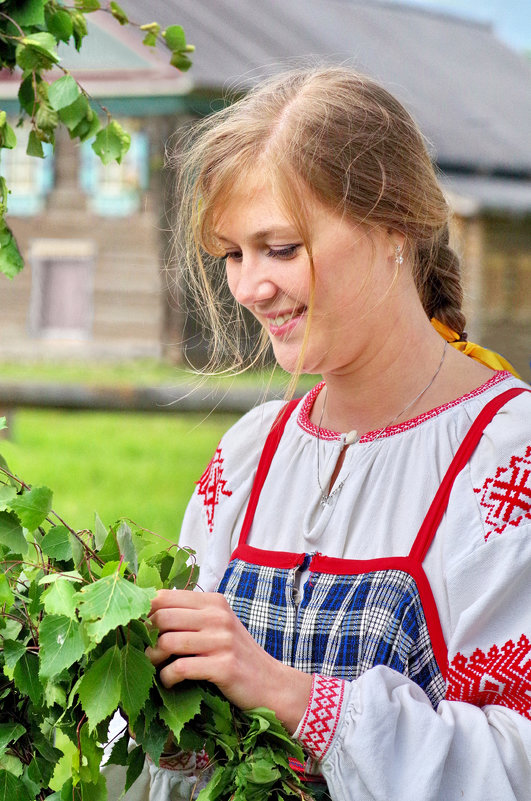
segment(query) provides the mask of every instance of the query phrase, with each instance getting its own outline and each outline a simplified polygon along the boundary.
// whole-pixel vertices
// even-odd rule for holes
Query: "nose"
[[[238,303],[248,308],[252,308],[256,304],[272,299],[279,289],[269,276],[269,271],[260,258],[254,258],[243,255],[240,262],[232,264],[227,260],[227,278],[229,289]]]

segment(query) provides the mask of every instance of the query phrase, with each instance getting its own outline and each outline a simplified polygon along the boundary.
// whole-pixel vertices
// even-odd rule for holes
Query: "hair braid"
[[[449,244],[449,236],[448,223],[443,228],[437,240],[427,247],[417,246],[417,288],[425,310],[430,319],[434,317],[462,336],[465,325],[465,317],[461,309],[463,297],[461,278],[460,261],[458,256]]]

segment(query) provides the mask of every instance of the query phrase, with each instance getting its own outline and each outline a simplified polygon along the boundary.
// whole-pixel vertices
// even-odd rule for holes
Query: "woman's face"
[[[236,300],[253,314],[268,332],[278,364],[289,373],[296,369],[307,326],[311,289],[309,257],[300,235],[269,187],[260,186],[235,195],[216,220],[216,235],[226,252],[226,271],[229,288]],[[385,231],[375,231],[369,236],[366,229],[345,219],[312,200],[308,223],[311,237],[316,280],[310,330],[302,367],[302,372],[323,374],[349,370],[363,355],[366,346],[374,335],[374,326],[382,314],[382,303],[394,281],[394,243]]]

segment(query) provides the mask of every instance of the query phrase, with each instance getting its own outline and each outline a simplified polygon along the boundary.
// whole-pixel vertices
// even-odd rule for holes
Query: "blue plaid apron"
[[[273,657],[302,671],[353,680],[373,666],[385,665],[409,677],[422,688],[435,708],[444,697],[447,651],[434,598],[422,563],[445,511],[453,482],[475,448],[484,428],[501,406],[521,390],[509,390],[490,401],[472,425],[456,454],[422,524],[408,556],[369,560],[349,560],[314,554],[271,552],[246,545],[260,493],[285,426],[298,401],[293,401],[283,407],[267,438],[258,467],[238,545],[218,588],[257,642]],[[296,573],[308,568],[310,572],[300,603],[296,603]]]

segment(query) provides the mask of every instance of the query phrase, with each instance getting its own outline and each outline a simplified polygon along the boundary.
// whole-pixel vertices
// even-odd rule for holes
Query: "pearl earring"
[[[404,259],[402,253],[402,251],[399,245],[395,245],[395,262],[397,266],[397,267],[403,264]]]

